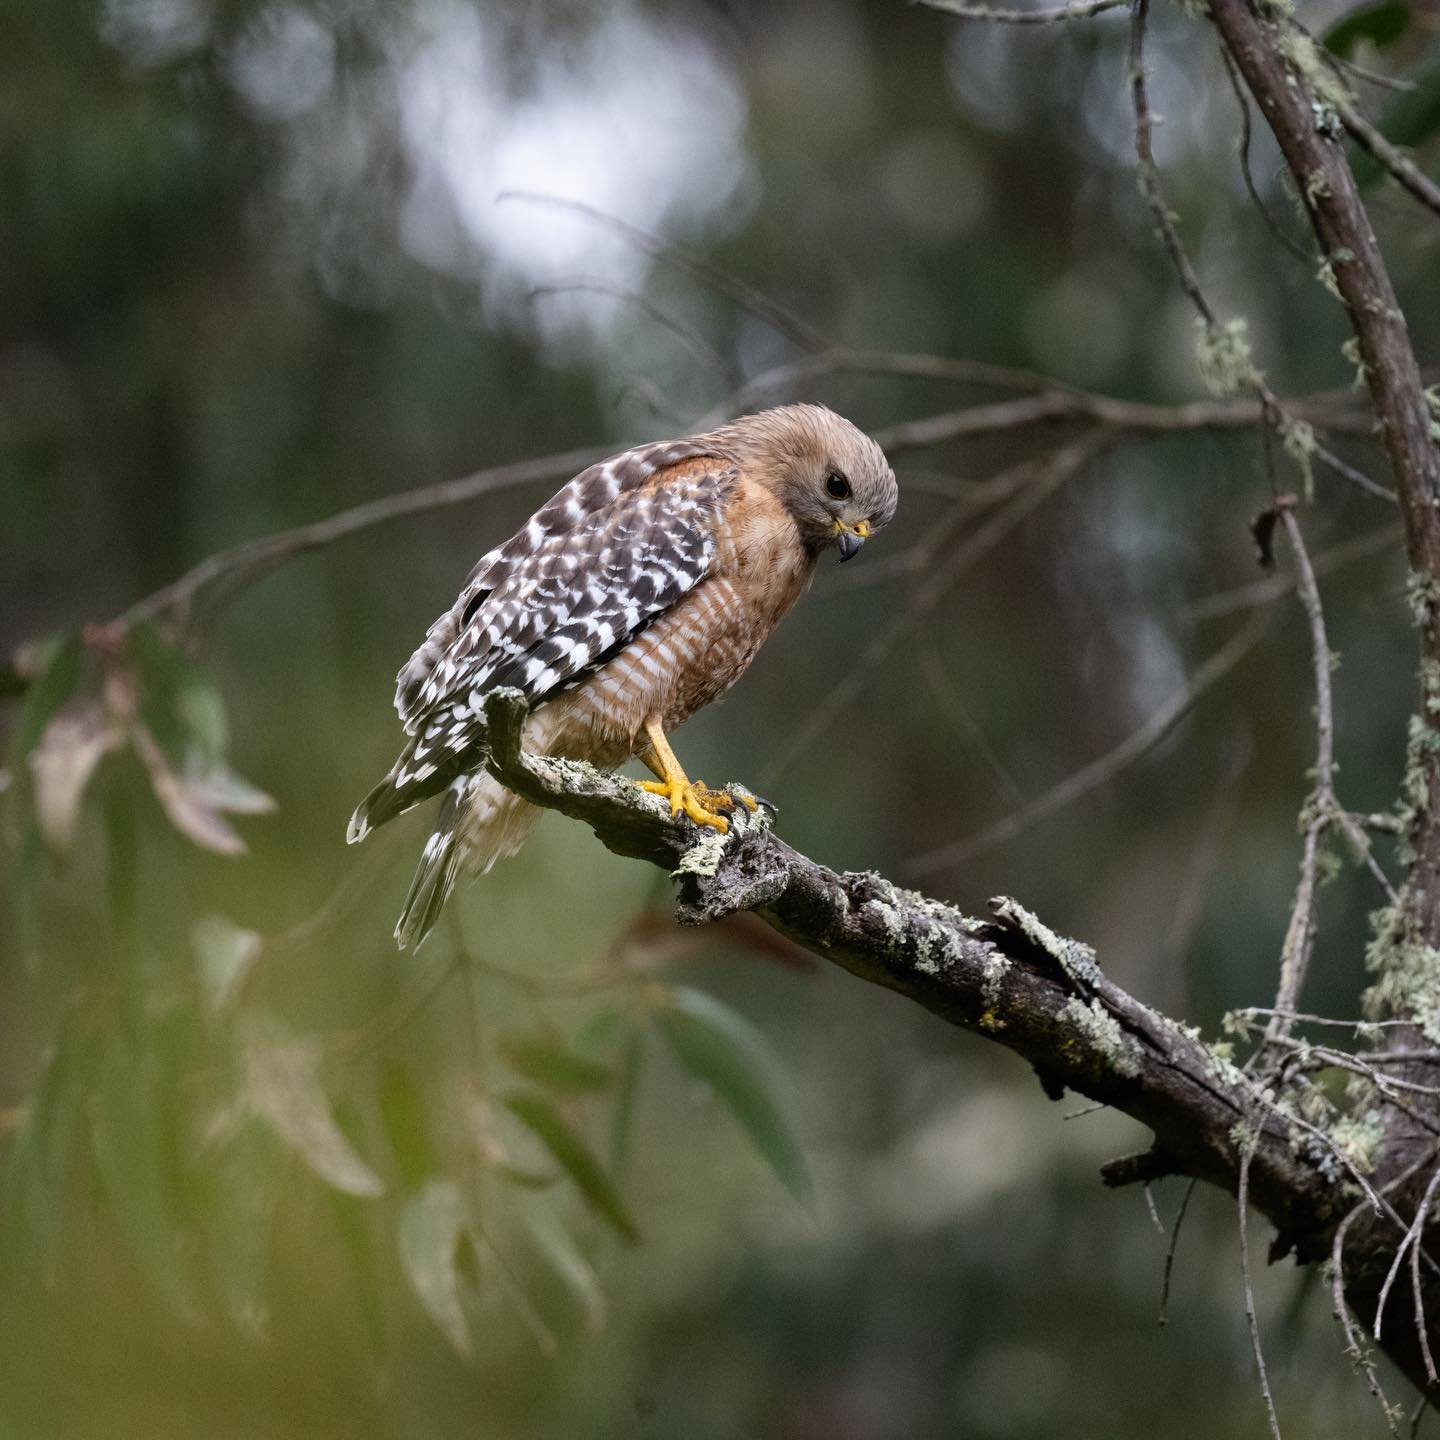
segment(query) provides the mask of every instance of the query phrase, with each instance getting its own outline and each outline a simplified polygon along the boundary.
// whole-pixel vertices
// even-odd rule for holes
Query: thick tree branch
[[[1112,1184],[1178,1172],[1237,1190],[1244,1143],[1251,1146],[1250,1195],[1303,1260],[1326,1257],[1334,1230],[1355,1203],[1357,1191],[1341,1183],[1346,1166],[1315,1129],[1275,1109],[1241,1070],[1213,1053],[1195,1035],[1127,994],[1104,975],[1088,947],[1059,936],[1010,898],[993,901],[991,918],[977,919],[870,872],[835,872],[793,849],[775,833],[768,814],[739,812],[730,836],[705,835],[632,782],[582,764],[527,755],[519,748],[527,707],[518,692],[500,689],[486,699],[491,774],[527,800],[585,822],[612,852],[666,868],[680,881],[678,916],[686,924],[708,923],[736,911],[752,910],[797,944],[865,979],[904,994],[939,1016],[1016,1051],[1034,1067],[1051,1095],[1066,1087],[1130,1114],[1155,1132],[1155,1152],[1110,1172]]]
[[[1378,1191],[1329,1135],[1274,1098],[1278,1092],[1207,1047],[1195,1033],[1138,1001],[1106,977],[1088,946],[1059,936],[1012,898],[994,899],[990,918],[976,918],[870,872],[836,872],[795,850],[775,833],[769,813],[738,810],[729,836],[703,833],[632,782],[583,764],[528,755],[520,748],[527,707],[519,691],[498,690],[486,702],[491,774],[526,800],[585,822],[610,851],[667,869],[679,883],[677,914],[683,924],[703,924],[749,909],[800,946],[861,978],[906,996],[950,1023],[995,1041],[1028,1060],[1053,1099],[1068,1088],[1133,1117],[1154,1132],[1152,1148],[1106,1166],[1105,1180],[1117,1185],[1181,1174],[1239,1193],[1243,1172],[1247,1198],[1278,1230],[1272,1257],[1291,1251],[1305,1264],[1330,1259],[1338,1233],[1343,1241],[1345,1292],[1357,1314],[1374,1315],[1399,1242],[1409,1228],[1414,1201],[1400,1187],[1422,1173],[1417,1164]],[[1407,1313],[1384,1330],[1383,1346],[1419,1386],[1425,1383],[1423,1349]],[[1428,1256],[1417,1284],[1432,1309],[1440,1305],[1435,1266]]]

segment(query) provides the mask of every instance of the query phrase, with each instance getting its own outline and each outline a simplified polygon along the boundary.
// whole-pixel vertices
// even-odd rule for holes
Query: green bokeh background
[[[170,830],[133,763],[106,762],[69,857],[40,877],[37,946],[21,943],[16,884],[0,902],[0,1102],[12,1151],[68,1033],[122,1039],[126,1067],[64,1070],[74,1129],[32,1200],[0,1213],[0,1436],[589,1437],[877,1440],[1255,1436],[1264,1425],[1242,1309],[1234,1203],[1199,1192],[1180,1247],[1166,1328],[1156,1326],[1164,1245],[1138,1192],[1104,1192],[1096,1167],[1147,1137],[1108,1112],[1066,1120],[1016,1059],[838,971],[767,951],[745,930],[679,935],[664,927],[666,885],[552,816],[523,854],[460,894],[453,931],[416,957],[395,954],[389,929],[426,827],[418,815],[347,852],[344,820],[397,747],[391,677],[477,556],[520,523],[552,488],[530,485],[378,527],[279,567],[221,611],[199,659],[226,702],[234,768],[277,799],[275,815],[240,819],[248,856],[206,855]],[[995,30],[889,0],[490,5],[463,0],[7,0],[0,12],[0,649],[114,616],[212,551],[404,489],[530,456],[680,433],[743,380],[801,351],[727,286],[567,209],[497,196],[510,187],[593,201],[776,300],[835,343],[1021,365],[1102,393],[1169,404],[1202,396],[1192,323],[1135,186],[1122,17],[1039,31]],[[1124,738],[1244,621],[1196,619],[1193,602],[1258,577],[1247,523],[1271,493],[1253,433],[1123,439],[1043,504],[872,664],[866,647],[926,580],[902,565],[970,486],[1068,438],[1058,424],[896,455],[903,500],[895,524],[843,573],[831,564],[728,701],[693,720],[676,744],[693,773],[744,780],[779,805],[785,838],[828,864],[891,873],[1011,811]],[[1224,1010],[1272,995],[1314,736],[1304,617],[1283,602],[1255,652],[1138,765],[1016,841],[923,877],[926,889],[973,912],[1007,892],[1097,948],[1104,968],[1141,997],[1215,1035]],[[564,1183],[532,1191],[485,1167],[475,1113],[535,1162],[501,1116],[504,1037],[544,1027],[602,1055],[655,1001],[645,982],[567,996],[548,982],[592,967],[648,913],[643,976],[707,991],[753,1022],[782,1061],[782,1103],[814,1171],[813,1213],[790,1199],[725,1111],[648,1030],[621,1190],[643,1241],[623,1246]],[[1270,238],[1239,183],[1238,111],[1205,27],[1176,12],[1157,15],[1149,60],[1170,198],[1216,307],[1244,318],[1269,383],[1285,394],[1350,384],[1340,305]],[[200,1020],[192,930],[213,914],[273,938],[243,997],[323,1048],[326,1094],[387,1193],[340,1197],[270,1137],[226,1169],[205,1129],[226,1116],[236,1013]],[[1391,804],[1414,690],[1399,547],[1325,577],[1344,799],[1362,812]],[[595,1269],[604,1309],[505,1247],[464,1257],[472,1354],[457,1355],[411,1293],[395,1239],[406,1190],[430,1172],[452,1178],[499,1236],[532,1206],[555,1219]],[[1344,1359],[1324,1288],[1284,1263],[1258,1277],[1261,1321],[1285,1433],[1317,1438],[1380,1433],[1379,1413]],[[1440,354],[1436,240],[1402,196],[1367,190],[1422,360]],[[1347,867],[1326,890],[1309,1004],[1355,1015],[1370,885]],[[996,397],[977,386],[839,374],[798,387],[873,428]],[[221,1275],[237,1244],[222,1203],[250,1175],[271,1184],[255,1325],[226,1312]],[[1387,507],[1322,472],[1301,521],[1315,553],[1388,522]],[[107,893],[107,810],[130,817],[136,922],[121,938]],[[1305,243],[1272,146],[1257,133],[1251,164],[1275,222]],[[602,1094],[565,1111],[605,1154],[615,1103]],[[807,720],[858,667],[864,688],[800,746]],[[1435,76],[1418,26],[1385,61]],[[90,1135],[134,1100],[108,1171]],[[1334,446],[1383,481],[1377,449],[1339,437]],[[414,1103],[398,1121],[381,1113],[397,1085]],[[457,934],[480,965],[446,969]],[[1182,1193],[1169,1181],[1154,1196],[1167,1222]],[[5,864],[23,869],[13,815]]]

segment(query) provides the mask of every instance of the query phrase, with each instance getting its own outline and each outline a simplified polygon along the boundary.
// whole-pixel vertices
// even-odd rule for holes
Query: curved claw
[[[667,781],[636,781],[641,789],[668,798],[672,816],[683,811],[693,823],[713,828],[723,834],[729,831],[729,822],[719,811],[725,808],[733,808],[734,799],[725,792],[716,792],[682,777],[677,777]]]

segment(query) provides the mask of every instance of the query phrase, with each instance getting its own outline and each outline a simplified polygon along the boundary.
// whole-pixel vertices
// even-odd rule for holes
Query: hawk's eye
[[[828,494],[834,498],[843,500],[850,497],[852,490],[850,482],[842,475],[837,472],[831,472],[827,477],[825,484]]]

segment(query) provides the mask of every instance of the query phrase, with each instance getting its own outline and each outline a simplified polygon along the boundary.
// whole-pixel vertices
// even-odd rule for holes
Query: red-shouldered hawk
[[[733,685],[776,625],[809,585],[820,553],[834,546],[845,560],[894,515],[896,479],[880,448],[849,421],[817,405],[791,405],[745,417],[705,435],[637,447],[578,474],[512,537],[480,559],[452,607],[438,618],[398,677],[395,705],[411,738],[387,776],[358,807],[348,827],[351,843],[430,796],[447,790],[435,830],[425,847],[395,932],[402,949],[424,940],[462,869],[484,871],[522,846],[540,813],[500,785],[485,770],[485,693],[504,685],[521,689],[532,705],[524,735],[525,749],[613,768],[636,755],[660,778],[644,784],[697,824],[725,831],[732,798],[688,779],[665,736]]]

